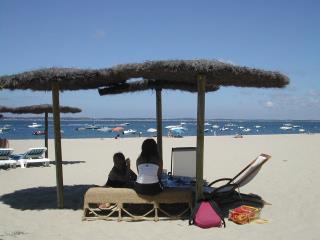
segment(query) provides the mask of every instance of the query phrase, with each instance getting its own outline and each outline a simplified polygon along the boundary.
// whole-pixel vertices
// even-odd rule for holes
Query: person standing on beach
[[[146,195],[155,195],[161,192],[163,189],[160,179],[162,173],[163,167],[163,163],[160,159],[158,151],[157,143],[152,139],[146,139],[142,145],[142,150],[140,155],[137,160],[136,164],[137,166],[138,176],[134,186],[135,191],[139,194]]]

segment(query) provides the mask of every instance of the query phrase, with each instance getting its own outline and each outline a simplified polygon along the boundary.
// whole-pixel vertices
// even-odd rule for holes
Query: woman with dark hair
[[[136,164],[137,166],[138,176],[134,186],[135,191],[139,194],[148,195],[155,195],[159,193],[164,189],[160,181],[161,176],[163,168],[163,163],[160,159],[158,151],[157,143],[152,139],[146,139],[142,145],[142,150],[140,155],[137,160]]]
[[[108,176],[108,180],[107,181],[106,186],[111,187],[133,187],[134,181],[135,181],[137,176],[136,175],[130,168],[130,159],[125,159],[125,156],[120,152],[114,154],[113,159],[114,165]]]

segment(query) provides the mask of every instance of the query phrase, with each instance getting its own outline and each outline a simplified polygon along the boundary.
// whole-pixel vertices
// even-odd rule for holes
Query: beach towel
[[[221,211],[217,204],[212,200],[204,200],[197,203],[190,217],[189,221],[189,225],[195,225],[200,227],[201,228],[221,227],[224,226],[225,228],[225,222]]]

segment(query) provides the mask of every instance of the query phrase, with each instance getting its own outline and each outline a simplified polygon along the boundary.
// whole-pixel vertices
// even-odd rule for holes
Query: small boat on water
[[[289,130],[293,128],[290,126],[283,126],[279,128],[282,130]]]
[[[147,132],[152,133],[156,133],[157,131],[157,129],[153,128],[149,128],[148,130],[147,128]]]
[[[33,123],[32,124],[27,126],[30,128],[39,128],[43,126],[41,124]]]
[[[305,129],[299,129],[299,132],[305,132]]]
[[[100,128],[96,125],[94,124],[93,124],[89,124],[85,126],[85,129],[90,130],[96,130]]]
[[[13,128],[10,128],[10,125],[5,125],[1,128],[0,128],[2,132],[9,131]]]
[[[98,128],[97,131],[106,132],[111,132],[112,130],[112,128],[106,127],[100,127],[102,128]]]
[[[127,131],[126,129],[123,133],[126,135],[131,134],[136,134],[137,132],[137,131],[133,129],[129,129]]]
[[[219,125],[213,125],[212,128],[218,129],[219,127]]]
[[[169,125],[164,128],[169,129],[175,128],[180,126],[178,125]]]
[[[241,131],[245,132],[250,132],[252,130],[250,128],[246,128]]]
[[[39,131],[35,131],[31,134],[36,135],[45,135],[46,132],[45,131],[37,130]]]
[[[129,123],[122,123],[117,126],[127,126],[131,124]]]

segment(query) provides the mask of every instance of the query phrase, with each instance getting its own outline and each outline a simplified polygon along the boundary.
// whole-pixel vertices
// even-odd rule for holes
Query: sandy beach
[[[320,223],[320,192],[317,187],[320,183],[318,170],[320,166],[319,156],[320,150],[320,134],[280,135],[246,136],[241,139],[236,139],[229,136],[213,137],[205,137],[204,170],[204,177],[208,181],[223,177],[232,177],[253,159],[261,153],[266,153],[272,156],[271,160],[266,164],[254,180],[240,190],[244,193],[255,193],[271,204],[263,207],[261,217],[269,222],[262,224],[253,223],[245,225],[237,225],[228,221],[225,229],[214,228],[205,230],[192,226],[188,226],[188,221],[161,221],[157,222],[149,221],[138,222],[94,221],[82,221],[82,197],[87,188],[93,185],[103,185],[106,181],[108,173],[112,166],[112,154],[121,150],[130,160],[134,167],[144,138],[110,139],[62,139],[63,169],[65,192],[65,209],[56,209],[56,194],[55,190],[56,180],[55,166],[51,164],[50,167],[34,167],[0,170],[0,239],[102,239],[214,239],[318,239],[317,228]],[[171,148],[182,146],[196,146],[196,137],[188,137],[177,139],[164,137],[163,143],[164,168],[170,169]],[[44,140],[11,140],[10,145],[17,153],[26,151],[29,147],[43,146]],[[54,160],[54,145],[52,140],[49,140],[49,158]]]

